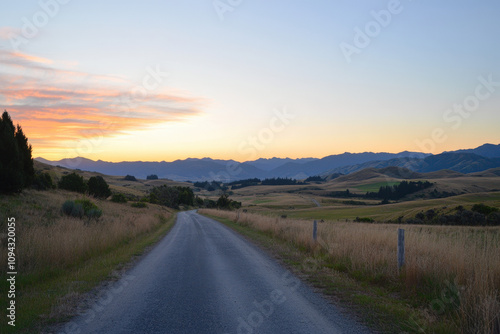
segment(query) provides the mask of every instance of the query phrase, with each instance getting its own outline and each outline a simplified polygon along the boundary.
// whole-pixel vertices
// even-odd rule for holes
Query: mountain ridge
[[[162,178],[166,178],[178,181],[198,181],[213,180],[225,182],[250,178],[257,178],[286,177],[300,179],[315,175],[349,174],[365,168],[402,167],[412,171],[421,173],[432,172],[444,169],[462,173],[470,173],[479,172],[487,169],[500,167],[500,145],[484,144],[474,149],[458,150],[435,155],[417,152],[404,151],[399,153],[375,152],[352,153],[348,152],[335,155],[331,155],[321,158],[301,158],[297,159],[283,158],[258,159],[253,161],[238,162],[234,160],[226,160],[206,158],[189,158],[170,162],[138,161],[110,162],[99,160],[95,161],[82,157],[52,161],[42,158],[34,158],[46,164],[103,173],[110,175],[133,175],[139,178],[144,178],[148,175],[155,174]]]

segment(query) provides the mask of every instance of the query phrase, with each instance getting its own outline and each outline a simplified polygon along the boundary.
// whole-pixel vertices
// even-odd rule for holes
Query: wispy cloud
[[[14,36],[22,34],[21,33],[21,29],[7,26],[3,26],[5,27],[0,27],[0,40],[8,40]]]
[[[146,129],[150,126],[165,122],[182,120],[200,113],[206,102],[204,99],[190,96],[183,96],[163,90],[148,91],[146,98],[137,98],[133,93],[133,89],[137,88],[137,84],[118,77],[92,74],[60,68],[52,60],[16,52],[0,50],[0,106],[11,113],[14,120],[21,123],[32,144],[47,148],[61,147],[61,141],[76,142],[83,137],[102,136],[112,136],[126,131]]]

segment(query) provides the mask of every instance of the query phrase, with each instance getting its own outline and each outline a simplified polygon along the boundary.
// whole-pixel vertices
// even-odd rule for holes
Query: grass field
[[[383,182],[378,182],[361,185],[356,186],[355,189],[356,189],[363,193],[370,192],[377,192],[381,186],[392,186],[397,185],[401,182],[391,182],[381,181]]]
[[[404,225],[406,242],[406,263],[402,271],[398,271],[396,258],[397,240],[397,225],[389,224],[371,224],[332,222],[320,223],[318,229],[318,244],[312,241],[312,225],[310,221],[285,219],[242,212],[238,213],[218,210],[201,210],[202,213],[229,219],[243,226],[268,233],[274,237],[306,249],[313,255],[315,263],[323,263],[315,268],[319,273],[323,266],[330,266],[336,270],[347,273],[353,278],[374,285],[384,286],[391,290],[409,303],[413,304],[414,313],[406,315],[409,320],[415,322],[417,333],[419,328],[425,328],[427,332],[454,333],[460,330],[464,333],[493,333],[495,326],[500,326],[500,227],[456,227]],[[329,260],[324,261],[325,255]]]
[[[468,208],[477,203],[483,203],[490,206],[496,207],[500,207],[500,192],[491,192],[487,193],[474,193],[438,199],[420,199],[384,205],[346,205],[341,203],[347,199],[336,199],[315,197],[323,206],[318,207],[312,203],[308,197],[301,198],[300,195],[293,195],[307,207],[302,207],[298,205],[290,207],[286,199],[290,197],[290,194],[286,194],[281,198],[275,194],[272,202],[268,202],[263,205],[248,207],[248,211],[269,215],[278,216],[285,215],[290,218],[326,220],[353,220],[357,217],[368,217],[380,222],[391,221],[397,221],[398,217],[408,218],[413,217],[419,212],[431,209],[438,209],[445,212],[453,210],[456,206],[461,205]],[[365,201],[365,202],[374,204],[380,201]]]
[[[80,295],[91,289],[102,281],[110,278],[115,270],[125,263],[129,262],[133,256],[141,254],[145,247],[152,244],[173,225],[173,212],[163,207],[151,205],[146,208],[134,208],[129,204],[119,204],[89,198],[102,209],[103,215],[96,221],[71,217],[61,214],[61,205],[68,199],[80,199],[84,195],[63,191],[40,191],[28,190],[18,195],[0,197],[0,210],[3,217],[16,217],[16,269],[18,273],[16,280],[16,332],[37,333],[39,326],[62,320],[69,315]],[[7,263],[6,238],[2,238],[0,248],[0,257],[3,263]],[[13,332],[13,328],[6,324],[6,317],[1,317],[0,332],[5,333]],[[6,283],[6,265],[0,268],[0,279]],[[5,231],[7,221],[1,221],[0,228]],[[6,299],[2,298],[1,307],[6,307]]]

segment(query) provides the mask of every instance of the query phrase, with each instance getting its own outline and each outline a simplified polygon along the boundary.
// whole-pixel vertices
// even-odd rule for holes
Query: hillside
[[[77,170],[58,166],[54,166],[46,164],[40,161],[34,160],[34,166],[36,171],[44,172],[48,172],[51,176],[54,182],[57,183],[62,176],[74,172],[82,176],[86,179],[88,179],[93,176],[101,176],[109,184],[111,191],[137,196],[141,196],[150,189],[155,186],[167,185],[172,186],[192,186],[191,183],[177,181],[173,181],[168,179],[148,180],[138,178],[137,181],[125,181],[123,176],[116,176],[95,172],[90,172],[81,170]]]

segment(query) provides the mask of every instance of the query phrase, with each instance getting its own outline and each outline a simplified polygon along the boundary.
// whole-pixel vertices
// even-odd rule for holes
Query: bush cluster
[[[33,184],[32,182],[32,187],[37,190],[44,191],[42,190],[54,189],[55,185],[50,174],[46,172],[37,172],[34,177]]]
[[[151,190],[149,195],[151,203],[163,205],[172,208],[178,209],[180,205],[193,206],[195,197],[193,192],[191,188],[187,187],[161,185],[163,186],[155,187]]]
[[[117,193],[112,195],[111,201],[117,203],[125,203],[127,202],[127,198],[122,194],[121,193]]]
[[[124,178],[125,181],[135,181],[133,182],[137,181],[136,177],[132,175],[126,175]]]
[[[73,172],[73,173],[66,175],[62,176],[58,183],[58,188],[63,189],[80,193],[84,193],[88,190],[88,186],[83,177]]]
[[[378,192],[367,192],[365,196],[368,198],[376,198],[386,200],[398,200],[408,195],[430,187],[433,185],[428,181],[401,181],[398,185],[388,186],[381,186]]]
[[[227,210],[237,209],[241,207],[241,202],[233,201],[235,200],[229,199],[229,198],[227,194],[224,194],[220,196],[216,203],[216,207],[220,209]]]
[[[500,226],[500,213],[498,208],[488,206],[481,203],[479,204],[475,204],[469,211],[462,206],[457,206],[454,210],[454,212],[446,214],[437,212],[436,210],[432,209],[422,212],[417,213],[415,217],[406,220],[406,223],[411,224],[451,225],[472,226]]]
[[[93,219],[97,220],[102,214],[102,210],[97,207],[94,203],[87,199],[82,199],[73,201],[68,200],[63,203],[61,210],[66,215],[78,218],[83,218],[85,215],[89,220]]]
[[[58,184],[58,188],[81,193],[87,192],[91,195],[97,198],[106,198],[110,196],[111,192],[109,186],[102,176],[93,176],[87,181],[81,176],[74,172],[67,175],[62,176]]]

